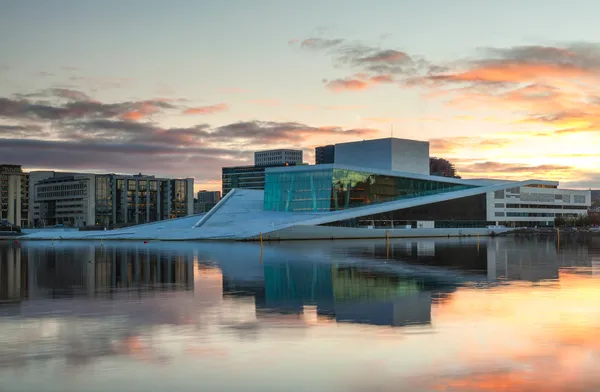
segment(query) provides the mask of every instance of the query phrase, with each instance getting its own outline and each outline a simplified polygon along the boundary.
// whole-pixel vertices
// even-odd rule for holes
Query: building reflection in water
[[[21,249],[14,247],[0,246],[0,303],[4,301],[18,301],[27,296],[28,286],[28,267],[27,256],[22,254]]]
[[[211,291],[210,297],[244,297],[253,299],[258,319],[272,313],[302,314],[308,305],[313,308],[318,316],[338,321],[397,326],[430,324],[432,304],[446,300],[464,284],[481,283],[487,285],[506,280],[542,281],[559,279],[559,268],[591,267],[593,262],[588,250],[590,244],[566,243],[559,249],[552,240],[466,238],[459,241],[439,239],[431,240],[326,242],[312,248],[303,243],[276,243],[265,246],[262,252],[256,244],[207,244],[181,243],[176,246],[112,244],[107,246],[62,243],[51,245],[0,246],[0,300],[13,302],[22,299],[85,297],[117,297],[122,294],[148,294],[169,291],[195,291],[201,296],[207,292],[204,287],[195,287],[195,272],[199,279],[196,284],[205,285],[202,275],[214,282],[219,274],[220,293]]]
[[[0,300],[36,299],[86,296],[99,296],[117,294],[121,292],[136,291],[150,292],[155,291],[193,290],[193,252],[174,252],[170,250],[152,250],[148,248],[131,248],[85,246],[73,247],[64,246],[36,247],[0,247]]]
[[[460,240],[423,240],[380,242],[366,241],[322,246],[326,249],[323,255],[297,244],[271,244],[265,248],[261,264],[263,281],[222,278],[224,295],[255,297],[258,318],[274,313],[301,314],[309,307],[316,310],[317,315],[345,322],[397,326],[430,324],[432,304],[447,300],[456,290],[465,285],[485,288],[502,281],[557,281],[560,268],[592,267],[592,259],[588,253],[588,245],[571,243],[559,250],[552,240],[490,239],[467,238]],[[320,258],[331,261],[324,263]]]

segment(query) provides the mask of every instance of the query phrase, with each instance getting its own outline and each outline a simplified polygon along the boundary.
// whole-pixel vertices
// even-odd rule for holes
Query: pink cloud
[[[231,107],[227,104],[221,103],[222,104],[211,105],[207,106],[193,107],[183,110],[183,114],[188,115],[203,115],[212,114],[220,112],[226,111]]]

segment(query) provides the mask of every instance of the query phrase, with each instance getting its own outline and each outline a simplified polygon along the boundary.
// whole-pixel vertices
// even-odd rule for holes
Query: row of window
[[[559,205],[550,205],[528,204],[516,204],[506,203],[508,204],[500,203],[495,203],[494,206],[496,208],[517,208],[540,209],[558,209],[581,210],[586,210],[586,206]]]
[[[70,191],[66,192],[67,191],[53,192],[39,192],[36,197],[39,198],[52,198],[65,197],[82,196],[86,195],[86,191],[84,190],[78,190],[74,191]]]
[[[495,212],[495,217],[552,217],[577,217],[579,214],[567,213],[544,213],[522,212]]]

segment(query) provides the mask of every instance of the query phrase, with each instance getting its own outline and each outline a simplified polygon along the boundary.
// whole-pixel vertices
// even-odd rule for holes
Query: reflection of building
[[[193,214],[193,179],[177,179],[157,178],[153,176],[134,175],[65,173],[55,172],[32,172],[31,176],[36,179],[33,185],[32,201],[35,205],[32,222],[37,226],[62,224],[72,226],[100,225],[106,227],[145,223],[186,216]]]
[[[422,279],[402,277],[392,274],[353,267],[342,267],[326,264],[282,263],[265,265],[264,297],[256,297],[258,309],[288,313],[301,313],[306,305],[316,305],[317,314],[326,315],[340,321],[347,321],[380,325],[426,324],[430,322],[431,297],[428,286]]]
[[[521,280],[535,282],[545,280],[555,280],[559,278],[559,268],[584,267],[592,267],[592,258],[588,251],[587,247],[580,244],[566,243],[567,240],[562,240],[564,246],[558,250],[556,242],[552,239],[542,239],[533,241],[528,238],[517,238],[513,240],[505,239],[497,239],[488,243],[486,247],[489,279],[516,280]]]
[[[18,257],[21,262],[21,279],[26,285],[28,298],[53,297],[72,297],[84,295],[101,295],[134,290],[148,292],[159,290],[187,290],[193,288],[193,252],[153,251],[146,248],[136,249],[87,246],[83,247],[56,247],[47,247],[8,248],[8,252],[14,252],[13,258]],[[6,252],[7,247],[0,250]]]
[[[28,283],[27,279],[28,265],[26,256],[22,256],[21,249],[17,247],[4,246],[0,246],[0,302],[5,301],[18,300],[23,298],[27,295]]]
[[[6,165],[0,165],[0,219],[5,219],[16,225],[23,227],[28,226],[29,210],[29,174],[23,172],[20,165]]]

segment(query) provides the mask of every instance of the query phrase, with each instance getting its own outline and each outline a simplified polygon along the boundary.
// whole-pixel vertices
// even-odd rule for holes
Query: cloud
[[[88,118],[108,118],[119,117],[129,119],[135,119],[157,113],[164,110],[175,108],[171,103],[161,100],[152,100],[124,102],[107,104],[91,100],[89,96],[81,91],[66,89],[50,89],[38,93],[28,94],[22,94],[20,99],[0,98],[0,117],[22,120],[46,120],[53,121],[60,120],[64,121]],[[46,100],[36,101],[27,98],[37,97],[63,98],[67,101],[62,103],[50,102]]]
[[[371,85],[367,82],[362,80],[354,79],[336,79],[326,83],[326,87],[332,90],[337,92],[342,91],[346,91],[348,90],[352,91],[365,90]]]
[[[426,77],[431,81],[453,83],[524,83],[548,79],[561,79],[584,78],[591,76],[597,76],[600,69],[600,45],[594,44],[573,44],[563,47],[541,46],[518,46],[507,48],[485,48],[479,51],[484,55],[477,59],[465,62],[462,66],[463,70],[452,70],[448,72],[434,73]]]
[[[111,171],[118,172],[135,173],[139,172],[177,177],[193,177],[200,180],[214,177],[214,173],[219,173],[222,166],[234,165],[250,161],[250,153],[208,147],[180,148],[162,145],[155,145],[124,143],[95,143],[91,141],[78,142],[18,139],[2,139],[0,146],[0,154],[6,162],[15,162],[30,167],[60,170],[92,170],[102,172]]]
[[[287,142],[290,143],[300,143],[307,138],[314,136],[325,137],[334,137],[338,136],[351,137],[362,137],[373,136],[380,131],[373,129],[344,129],[335,126],[327,127],[315,127],[300,123],[294,122],[254,121],[248,122],[239,122],[216,128],[210,135],[210,138],[226,140],[231,138],[235,138],[243,140],[258,142],[262,144]]]
[[[385,83],[393,83],[393,78],[389,75],[381,75],[369,77],[360,74],[355,76],[355,78],[345,79],[338,79],[326,82],[326,87],[331,90],[336,92],[347,91],[358,91],[367,89],[375,85]]]
[[[308,38],[299,43],[301,48],[316,51],[322,51],[330,55],[336,67],[341,68],[347,67],[358,72],[364,76],[360,77],[353,77],[339,78],[326,83],[326,87],[334,91],[355,90],[363,90],[378,83],[393,83],[397,75],[405,76],[418,74],[421,69],[428,66],[427,62],[423,59],[413,57],[403,51],[370,46],[361,43],[353,42],[344,39]]]
[[[328,49],[340,45],[346,41],[343,39],[335,39],[313,38],[309,38],[304,40],[300,43],[301,48],[318,49]],[[290,44],[294,44],[299,41],[295,40]]]
[[[197,113],[208,113],[224,109],[223,104],[184,109],[178,106],[176,100],[158,99],[109,103],[98,101],[81,91],[57,88],[11,97],[0,97],[0,117],[12,123],[0,125],[0,155],[6,162],[15,162],[29,167],[68,170],[84,170],[128,172],[143,172],[180,177],[192,176],[202,181],[219,176],[221,166],[250,164],[253,150],[282,146],[305,148],[311,139],[326,140],[352,138],[363,138],[377,134],[375,129],[350,129],[334,126],[313,126],[297,122],[257,121],[236,122],[215,127],[205,123],[184,127],[164,126],[152,120],[152,114],[160,114],[172,109],[177,109],[174,113],[192,109]]]
[[[527,174],[534,174],[552,172],[571,172],[575,169],[571,166],[547,164],[541,165],[527,165],[510,163],[506,163],[486,161],[463,166],[460,167],[460,173],[517,173],[518,175]]]
[[[496,138],[474,137],[452,137],[448,138],[439,138],[429,139],[431,153],[446,154],[468,149],[485,150],[492,148],[506,148],[515,142],[513,140],[506,138]]]
[[[223,103],[219,104],[207,106],[194,107],[183,110],[183,114],[188,115],[203,115],[212,114],[229,110],[230,106],[226,104]]]
[[[38,125],[0,125],[0,137],[41,137],[44,133],[42,127]]]

